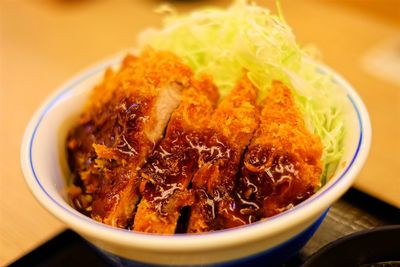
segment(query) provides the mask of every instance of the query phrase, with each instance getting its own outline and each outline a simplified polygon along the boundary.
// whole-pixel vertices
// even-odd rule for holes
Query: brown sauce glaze
[[[166,205],[175,191],[185,191],[189,186],[193,174],[202,166],[212,161],[221,161],[221,165],[229,165],[229,159],[233,154],[230,147],[226,146],[224,142],[217,137],[213,130],[207,129],[200,131],[185,131],[176,127],[167,140],[165,138],[158,147],[153,152],[147,160],[146,164],[140,172],[142,177],[146,181],[141,191],[143,197],[152,202],[161,215],[167,215]],[[228,188],[233,189],[233,183],[227,181],[223,183],[216,189],[215,194]],[[189,205],[193,202],[192,194],[187,194],[185,199],[182,200],[181,207]]]
[[[115,194],[125,186],[135,173],[129,166],[137,164],[137,156],[140,146],[149,141],[143,134],[144,122],[148,119],[145,115],[151,102],[143,96],[125,96],[117,95],[117,91],[107,104],[102,105],[99,109],[90,111],[90,115],[82,117],[79,125],[70,132],[67,141],[67,145],[70,165],[74,172],[74,185],[82,188],[82,194],[71,194],[71,201],[75,208],[83,212],[83,207],[86,214],[104,217],[116,200]]]
[[[261,112],[261,122],[245,154],[238,181],[238,188],[235,198],[236,214],[248,223],[275,215],[293,207],[308,198],[316,191],[320,184],[322,147],[319,137],[309,132],[305,126],[303,117],[296,105],[291,92],[289,88],[280,82],[274,81],[264,101],[264,106]]]
[[[73,207],[82,213],[95,219],[114,226],[147,232],[171,234],[176,231],[197,233],[229,228],[252,223],[282,212],[298,204],[311,196],[319,186],[322,146],[317,136],[308,133],[300,113],[295,107],[289,89],[276,82],[259,117],[255,101],[255,91],[252,99],[243,102],[243,97],[253,91],[246,90],[246,84],[239,86],[237,92],[244,92],[240,97],[235,95],[210,117],[214,109],[213,103],[205,98],[200,100],[195,90],[193,95],[188,94],[185,104],[180,104],[171,117],[164,138],[150,141],[145,131],[149,126],[157,99],[153,93],[147,95],[142,92],[128,91],[118,85],[109,97],[98,105],[94,104],[83,114],[77,127],[71,130],[67,139],[68,159],[72,171],[73,183],[68,192]],[[180,216],[182,209],[186,209],[185,219]]]
[[[267,148],[260,146],[255,146],[250,148],[245,157],[238,183],[237,193],[235,197],[236,207],[236,215],[244,220],[248,223],[254,222],[266,217],[269,217],[286,210],[298,204],[312,195],[314,191],[313,187],[305,188],[306,185],[301,181],[299,169],[300,162],[289,154],[283,153],[274,153],[274,147]]]
[[[167,215],[167,212],[164,208],[165,205],[176,190],[180,191],[184,191],[187,187],[190,181],[192,174],[197,168],[197,164],[198,154],[196,150],[192,149],[189,144],[193,142],[199,143],[204,142],[204,137],[198,133],[194,132],[188,133],[178,126],[170,134],[169,138],[164,139],[161,143],[152,153],[148,158],[146,163],[140,172],[142,179],[141,192],[143,197],[152,203],[152,204],[161,215]],[[191,202],[188,198],[186,201]]]
[[[188,232],[198,233],[202,232],[234,227],[246,223],[232,213],[236,208],[234,197],[235,193],[236,175],[239,169],[241,155],[248,144],[258,124],[258,108],[256,102],[257,90],[249,80],[245,71],[242,77],[226,98],[221,101],[213,115],[210,127],[216,132],[210,137],[210,143],[206,145],[211,148],[216,147],[224,149],[219,157],[215,158],[204,156],[204,163],[195,175],[193,179],[193,189],[196,200],[191,209],[188,227]]]
[[[69,191],[72,204],[96,220],[112,226],[127,228],[132,220],[139,197],[139,192],[138,188],[140,181],[137,171],[142,167],[148,156],[162,137],[163,132],[171,115],[180,103],[182,99],[182,92],[196,84],[191,69],[181,62],[180,58],[167,51],[155,51],[148,47],[142,50],[140,57],[127,55],[118,70],[114,71],[110,69],[106,71],[102,82],[94,88],[78,124],[69,134],[67,142],[70,165],[75,178],[74,184]],[[205,86],[212,81],[199,83],[199,87]]]
[[[196,204],[192,208],[193,210],[189,225],[189,232],[201,232],[221,229],[229,227],[228,226],[224,216],[220,216],[224,211],[225,205],[232,202],[232,196],[235,191],[236,176],[238,164],[240,160],[240,153],[238,148],[229,144],[228,140],[221,134],[214,132],[210,137],[205,146],[208,150],[201,151],[200,168],[192,180],[193,186],[192,190],[194,195]]]

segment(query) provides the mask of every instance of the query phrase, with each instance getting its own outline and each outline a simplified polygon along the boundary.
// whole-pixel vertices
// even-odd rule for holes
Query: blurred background
[[[162,1],[150,0],[0,0],[0,7],[0,157],[0,266],[11,262],[64,229],[64,226],[39,206],[25,185],[19,163],[19,147],[23,132],[30,117],[44,99],[62,83],[83,68],[121,50],[135,46],[137,34],[148,26],[160,26],[162,17],[152,12]],[[281,0],[285,18],[292,27],[299,42],[304,45],[311,44],[319,48],[322,60],[343,75],[357,90],[369,110],[373,129],[373,139],[370,155],[354,186],[358,189],[400,209],[400,0]],[[231,1],[182,1],[171,1],[179,11],[187,11],[203,5],[227,6]],[[275,11],[275,1],[255,1]]]

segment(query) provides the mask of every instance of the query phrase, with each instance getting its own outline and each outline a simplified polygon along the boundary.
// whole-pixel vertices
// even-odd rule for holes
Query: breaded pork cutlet
[[[236,204],[241,213],[251,222],[263,218],[272,216],[290,208],[311,196],[320,185],[322,145],[319,137],[311,133],[307,130],[301,113],[295,105],[290,89],[280,82],[273,82],[272,87],[265,98],[260,120],[260,125],[253,138],[245,156],[238,187],[239,198]]]
[[[240,220],[232,211],[234,208],[234,200],[236,177],[239,168],[241,155],[248,144],[258,124],[258,110],[256,105],[257,91],[245,74],[237,85],[230,93],[220,104],[213,115],[211,121],[211,127],[213,134],[206,144],[200,157],[201,167],[196,173],[192,181],[192,188],[195,200],[191,208],[187,232],[196,233],[227,228],[247,223]],[[213,151],[210,153],[203,152]]]
[[[139,181],[136,173],[161,137],[172,112],[180,104],[182,90],[191,86],[192,74],[190,68],[184,65],[179,58],[168,52],[156,52],[148,48],[138,57],[128,55],[124,60],[119,70],[115,72],[110,69],[106,72],[103,82],[94,89],[78,125],[69,133],[67,144],[70,165],[76,177],[74,183],[69,192],[72,202],[77,209],[98,221],[114,226],[125,228],[130,223],[138,197],[137,189]]]
[[[207,77],[198,83],[194,83],[192,88],[185,91],[182,96],[182,100],[178,108],[173,112],[164,138],[157,146],[150,156],[140,172],[142,180],[140,187],[142,197],[135,216],[133,227],[134,231],[139,231],[155,233],[172,234],[175,232],[182,207],[187,206],[192,204],[193,198],[187,188],[191,180],[193,174],[198,168],[199,149],[203,146],[204,140],[207,136],[202,132],[207,128],[216,103],[218,99],[217,89]]]

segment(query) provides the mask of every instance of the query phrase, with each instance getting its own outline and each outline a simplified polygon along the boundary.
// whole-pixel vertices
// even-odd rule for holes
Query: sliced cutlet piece
[[[192,188],[195,199],[194,203],[191,208],[188,226],[188,232],[195,233],[210,231],[231,227],[245,223],[228,211],[234,203],[234,193],[237,172],[239,168],[241,155],[248,144],[258,124],[258,109],[256,104],[257,94],[257,90],[248,79],[245,74],[237,85],[230,93],[220,104],[213,115],[211,128],[214,133],[208,140],[206,144],[208,150],[204,149],[199,160],[201,168],[196,173],[192,180]]]
[[[152,233],[173,234],[176,228],[181,208],[190,205],[193,201],[193,197],[187,189],[193,174],[198,168],[199,148],[200,150],[205,139],[204,130],[208,125],[216,103],[218,98],[217,89],[208,78],[204,78],[203,80],[184,92],[182,96],[182,100],[179,106],[173,113],[169,122],[165,136],[148,158],[146,163],[140,172],[142,179],[140,187],[142,198],[138,206],[137,212],[134,219],[133,230]]]
[[[70,132],[67,142],[70,165],[76,177],[74,184],[70,190],[70,196],[75,207],[96,220],[110,225],[125,228],[130,223],[138,198],[138,187],[139,181],[136,173],[163,134],[164,129],[172,113],[180,103],[182,90],[190,86],[192,78],[192,73],[189,67],[183,64],[179,58],[169,52],[157,52],[147,48],[139,57],[127,55],[118,71],[107,70],[102,83],[95,87],[83,114],[77,127]]]
[[[239,197],[237,205],[240,214],[247,216],[247,220],[253,221],[272,216],[288,209],[308,198],[320,185],[320,177],[322,170],[321,158],[322,152],[322,145],[319,137],[311,133],[306,129],[303,117],[296,105],[290,89],[280,82],[275,81],[265,99],[261,114],[260,125],[245,155],[238,187]]]

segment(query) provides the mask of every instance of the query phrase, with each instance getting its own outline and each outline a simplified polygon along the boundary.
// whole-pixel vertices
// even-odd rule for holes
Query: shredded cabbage
[[[308,129],[320,136],[324,147],[322,160],[324,166],[320,183],[324,184],[334,173],[343,153],[343,142],[345,135],[345,129],[343,119],[343,112],[340,103],[343,96],[337,88],[331,77],[319,71],[311,57],[297,43],[291,29],[285,22],[282,15],[272,15],[269,10],[243,0],[237,0],[227,9],[208,8],[196,11],[189,14],[179,15],[172,9],[163,7],[164,11],[169,11],[169,15],[165,17],[164,26],[161,30],[151,29],[141,34],[141,45],[149,45],[157,49],[170,51],[180,56],[197,74],[205,72],[212,75],[222,97],[226,95],[234,86],[245,68],[248,72],[248,77],[260,91],[260,98],[263,98],[270,87],[273,79],[282,81],[292,88],[297,103],[304,116]]]

